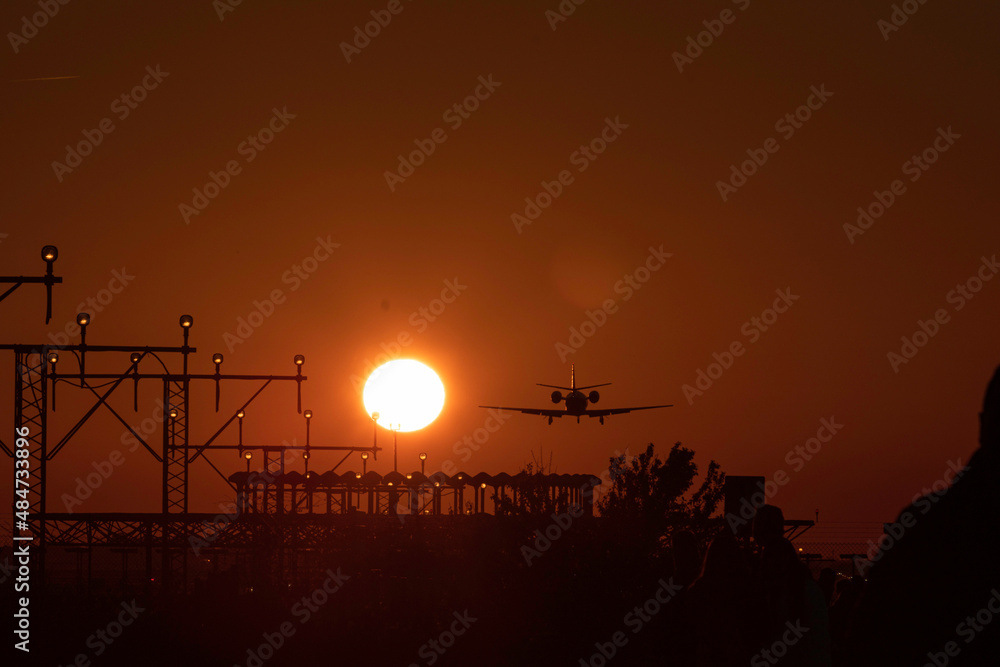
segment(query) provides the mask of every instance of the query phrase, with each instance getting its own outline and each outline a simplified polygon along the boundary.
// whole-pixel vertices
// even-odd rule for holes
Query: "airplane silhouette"
[[[479,405],[480,408],[517,411],[528,414],[547,416],[549,425],[553,423],[553,418],[565,416],[575,416],[578,424],[581,416],[598,417],[603,426],[605,416],[627,413],[634,410],[641,410],[672,407],[672,405],[661,405],[621,408],[599,409],[588,409],[588,403],[598,403],[600,396],[598,391],[592,391],[585,395],[582,390],[611,385],[606,383],[577,387],[575,383],[575,364],[571,364],[571,387],[565,387],[536,383],[541,386],[570,392],[564,395],[559,391],[553,391],[551,395],[552,402],[557,404],[563,402],[567,403],[565,409],[551,409],[519,408]]]

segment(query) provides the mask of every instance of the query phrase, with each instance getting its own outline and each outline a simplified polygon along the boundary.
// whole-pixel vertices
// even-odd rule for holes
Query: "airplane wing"
[[[624,408],[604,409],[587,409],[583,414],[583,416],[600,417],[617,414],[623,414],[633,411],[651,409],[670,407],[674,407],[671,403],[670,405],[665,405],[647,406]]]
[[[494,409],[505,411],[518,411],[527,414],[540,415],[550,417],[560,417],[569,415],[565,409],[546,409],[522,408],[495,406],[490,406],[480,405],[479,408]]]

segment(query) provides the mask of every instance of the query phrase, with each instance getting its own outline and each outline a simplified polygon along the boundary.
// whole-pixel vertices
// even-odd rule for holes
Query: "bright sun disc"
[[[379,413],[377,424],[385,428],[397,429],[404,432],[419,430],[434,421],[443,408],[445,397],[444,386],[435,372],[423,363],[409,359],[398,359],[386,363],[373,371],[366,382],[363,392],[363,400],[367,414]]]

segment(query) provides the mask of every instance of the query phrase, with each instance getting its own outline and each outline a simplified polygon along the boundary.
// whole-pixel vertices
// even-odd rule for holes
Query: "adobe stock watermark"
[[[82,139],[73,145],[66,144],[64,162],[53,161],[51,165],[55,176],[58,182],[63,182],[65,176],[71,173],[82,164],[84,158],[92,154],[96,147],[103,143],[104,139],[116,129],[114,122],[111,117],[105,117],[98,122],[95,128],[82,130]],[[150,92],[156,89],[169,74],[169,72],[162,72],[159,64],[154,69],[151,65],[145,68],[146,74],[137,85],[114,99],[110,105],[110,111],[117,116],[119,121],[124,121],[147,97]]]
[[[222,511],[210,520],[203,520],[201,526],[202,534],[189,534],[188,541],[194,555],[199,557],[202,549],[207,548],[226,532],[231,523],[240,517],[243,513],[238,503],[230,501],[217,505]],[[275,480],[271,475],[265,472],[252,471],[248,477],[246,483],[248,487],[256,484],[260,478],[269,484],[273,484]]]
[[[92,325],[98,315],[114,300],[115,296],[121,294],[130,283],[135,280],[135,276],[129,273],[127,267],[123,266],[122,269],[111,270],[111,276],[105,287],[101,288],[92,296],[88,297],[77,305],[76,312],[90,314]],[[74,317],[65,324],[61,331],[47,333],[50,340],[56,347],[65,347],[80,334],[80,328]]]
[[[996,615],[1000,615],[1000,590],[994,588],[989,591],[990,595],[983,607],[978,610],[975,614],[971,614],[957,624],[955,628],[955,634],[962,638],[967,646],[992,623]],[[950,663],[952,658],[957,657],[961,652],[961,647],[956,641],[947,641],[940,652],[934,651],[926,653],[929,661],[923,667],[945,667]]]
[[[193,195],[190,204],[183,202],[178,205],[178,210],[185,223],[189,224],[192,217],[200,215],[208,206],[231,182],[233,178],[241,173],[244,165],[236,158],[227,161],[221,170],[217,172],[212,170],[208,171],[208,179],[203,186],[191,188]],[[275,139],[276,135],[288,127],[290,120],[295,119],[297,115],[289,113],[286,106],[280,110],[275,107],[272,111],[272,117],[256,133],[249,135],[236,146],[236,153],[244,158],[244,163],[249,165]]]
[[[672,577],[666,580],[661,578],[658,582],[659,586],[648,599],[625,614],[622,620],[623,625],[630,630],[633,636],[642,631],[662,609],[668,603],[679,593],[683,590],[682,586],[674,583]],[[596,651],[587,658],[581,658],[578,663],[578,667],[604,667],[623,648],[628,645],[630,637],[624,630],[618,630],[612,634],[608,641],[594,643]]]
[[[418,650],[418,656],[423,659],[428,666],[433,665],[455,644],[458,638],[465,634],[477,618],[471,616],[468,609],[459,614],[457,611],[452,614],[454,618],[449,627],[444,630],[435,638],[423,644]],[[420,667],[420,663],[410,663],[409,667]]]
[[[760,168],[766,164],[770,156],[778,152],[781,146],[775,137],[769,137],[763,141],[761,148],[745,150],[748,158],[738,165],[732,163],[728,180],[717,180],[716,186],[721,198],[724,203],[743,186],[747,183],[747,180],[758,172]],[[805,103],[778,119],[774,125],[775,131],[779,133],[785,141],[790,140],[812,117],[814,112],[822,108],[834,93],[825,90],[825,84],[821,84],[817,89],[816,85],[810,87],[810,94]]]
[[[693,64],[694,60],[701,56],[725,30],[725,26],[733,24],[736,20],[737,15],[733,10],[726,8],[721,11],[717,19],[702,20],[702,25],[706,28],[693,36],[688,36],[686,40],[687,45],[683,53],[677,50],[671,55],[679,73],[683,73],[685,66]],[[739,7],[740,11],[744,11],[749,7],[751,0],[731,0]]]
[[[62,6],[67,5],[70,0],[38,0],[37,5],[40,10],[28,16],[22,16],[20,30],[16,32],[8,32],[8,39],[15,54],[19,52],[20,48],[38,35],[38,31],[46,26],[50,20],[58,14]]]
[[[544,12],[544,16],[548,23],[552,31],[555,31],[559,23],[565,22],[576,10],[577,7],[583,5],[586,0],[561,0],[555,10],[549,9]]]
[[[545,528],[534,531],[534,537],[533,546],[523,545],[520,550],[523,558],[529,567],[533,564],[533,560],[539,558],[551,548],[569,529],[574,524],[574,520],[584,516],[582,504],[571,503],[566,512],[560,514],[554,513],[550,514],[551,522]],[[596,487],[605,483],[610,488],[613,484],[610,466],[603,470],[599,477],[600,481],[599,485],[591,486],[581,490],[581,498],[593,503]],[[628,465],[634,458],[627,450],[623,453],[619,450],[615,451],[615,459],[619,460],[621,465]]]
[[[599,309],[585,311],[585,318],[578,326],[570,326],[567,342],[556,341],[555,350],[561,361],[565,362],[569,355],[579,351],[598,330],[606,324],[610,316],[618,312],[619,302],[615,297],[604,300]],[[615,283],[613,290],[615,294],[621,295],[621,303],[629,301],[634,295],[651,278],[652,274],[661,269],[672,254],[664,251],[662,243],[659,248],[649,247],[649,254],[643,263]]]
[[[524,227],[531,224],[540,217],[543,210],[548,208],[563,193],[564,188],[574,183],[575,178],[568,168],[559,172],[553,181],[541,181],[542,190],[533,197],[525,197],[526,204],[523,214],[515,212],[510,217],[516,231],[520,235]],[[568,158],[570,165],[575,166],[578,173],[582,173],[603,154],[609,145],[617,140],[629,125],[622,123],[617,115],[614,120],[606,116],[601,132],[586,144],[581,144]]]
[[[224,21],[227,13],[234,12],[236,8],[242,4],[243,0],[212,0],[212,6],[216,13],[220,22]]]
[[[248,667],[260,667],[274,656],[279,649],[297,632],[298,628],[304,625],[329,602],[330,598],[343,587],[350,576],[342,573],[339,566],[335,572],[327,568],[325,578],[321,585],[292,605],[289,612],[299,623],[298,627],[289,620],[284,621],[272,632],[265,632],[260,636],[264,641],[257,646],[247,649],[244,664]]]
[[[901,367],[911,361],[939,332],[942,326],[951,321],[951,314],[946,307],[935,309],[932,317],[926,320],[917,319],[917,327],[913,334],[901,336],[901,346],[898,351],[893,350],[887,353],[887,360],[894,373],[898,374]],[[946,293],[945,302],[952,305],[955,312],[959,311],[982,290],[984,285],[995,277],[1000,270],[1000,266],[994,253],[989,259],[983,256],[975,273]]]
[[[404,155],[399,153],[396,171],[386,170],[384,176],[389,190],[394,193],[397,186],[415,173],[416,168],[422,165],[435,151],[438,145],[443,143],[449,138],[443,127],[436,127],[426,139],[415,139],[413,142],[417,148]],[[471,116],[503,83],[492,80],[494,75],[490,74],[486,77],[478,76],[479,83],[467,97],[449,107],[442,113],[442,120],[448,124],[452,131],[458,130]]]
[[[535,538],[533,546],[522,545],[520,551],[526,563],[530,568],[534,559],[539,557],[549,550],[554,542],[558,541],[573,524],[574,519],[578,519],[584,515],[582,507],[575,503],[570,505],[565,513],[551,513],[551,522],[543,528],[535,531]],[[590,488],[584,493],[584,497],[592,497],[594,489]]]
[[[494,409],[490,409],[483,425],[473,430],[471,434],[466,434],[452,445],[452,453],[464,463],[469,461],[472,457],[474,452],[478,452],[490,439],[514,415],[512,413]],[[407,517],[419,514],[422,510],[420,504],[424,494],[429,491],[433,491],[435,484],[444,484],[448,479],[459,472],[454,459],[446,459],[438,466],[439,470],[428,476],[427,482],[421,484],[409,494],[410,514],[397,512],[397,517],[401,523],[405,523]],[[401,497],[400,502],[405,502]]]
[[[139,607],[135,599],[128,603],[124,602],[120,604],[121,608],[116,617],[103,627],[96,630],[85,641],[86,647],[92,650],[93,657],[99,657],[105,653],[117,639],[121,637],[127,627],[131,626],[145,608]],[[82,652],[66,665],[69,667],[90,664],[90,654]]]
[[[749,497],[742,498],[737,513],[730,512],[725,515],[725,521],[735,535],[738,529],[752,521],[757,511],[771,500],[781,488],[787,485],[791,479],[789,472],[780,468],[773,473],[772,478],[758,483],[758,490]],[[792,473],[798,473],[823,449],[824,445],[830,443],[844,425],[837,422],[835,416],[820,419],[820,425],[814,436],[807,438],[802,445],[797,445],[786,453],[783,459],[790,468]]]
[[[810,628],[803,625],[801,619],[794,622],[786,621],[785,625],[786,629],[779,638],[753,656],[750,662],[752,667],[767,667],[776,664],[789,653],[790,649],[797,644]]]
[[[884,41],[888,41],[891,34],[898,31],[908,21],[910,17],[917,13],[921,6],[927,2],[927,0],[905,0],[900,4],[895,4],[891,5],[892,11],[889,16],[888,20],[884,19],[878,19],[876,25],[883,37]]]
[[[202,549],[209,548],[218,538],[222,536],[233,522],[245,513],[249,501],[243,502],[238,497],[238,502],[227,501],[218,503],[218,507],[222,511],[209,520],[203,520],[201,524],[201,534],[190,534],[188,538],[189,545],[194,555],[199,557]],[[248,489],[262,484],[267,485],[272,485],[276,484],[276,478],[269,471],[264,470],[260,471],[251,471],[244,484]],[[286,451],[286,465],[295,459],[288,454],[294,454],[296,450]],[[281,441],[283,446],[295,445],[298,439],[293,439],[291,444],[286,440]]]
[[[126,457],[122,450],[115,449],[104,459],[91,462],[92,471],[88,470],[86,475],[76,477],[73,494],[63,493],[60,498],[64,505],[66,512],[72,514],[78,506],[88,499],[125,463]],[[150,416],[145,418],[138,424],[129,424],[127,429],[121,433],[120,441],[123,446],[127,446],[127,453],[132,454],[141,446],[140,437],[144,439],[156,431],[165,422],[167,411],[161,398],[155,398],[155,407]]]
[[[72,494],[63,493],[60,498],[65,508],[66,512],[72,514],[77,506],[82,505],[84,501],[90,498],[96,490],[100,488],[125,461],[125,457],[121,450],[115,449],[105,459],[90,462],[93,470],[83,477],[78,476],[75,480],[76,484]],[[127,451],[131,452],[135,451],[139,444],[138,440],[134,439],[135,445]]]
[[[237,346],[247,341],[260,326],[277,311],[277,307],[286,303],[288,296],[282,288],[275,288],[262,300],[252,300],[253,309],[245,316],[238,317],[233,332],[225,331],[221,337],[229,352],[233,352]],[[334,250],[340,247],[340,243],[333,243],[329,234],[325,239],[321,237],[316,237],[316,244],[310,254],[284,271],[281,276],[282,283],[290,286],[288,293],[296,292],[319,269],[320,265],[331,257]]]
[[[856,237],[863,234],[874,225],[875,221],[881,218],[890,207],[895,203],[896,199],[907,192],[906,184],[900,179],[895,179],[890,184],[887,191],[873,191],[874,200],[864,207],[857,207],[858,216],[855,224],[845,223],[843,228],[849,242],[853,245]],[[961,135],[955,133],[950,125],[946,129],[939,127],[934,141],[918,155],[915,154],[901,166],[902,174],[909,176],[909,182],[915,182],[937,161],[941,154],[949,150]]]
[[[355,25],[353,32],[353,38],[351,43],[342,41],[339,45],[347,63],[350,64],[352,57],[359,55],[363,49],[370,45],[371,40],[379,36],[384,28],[388,27],[394,17],[402,13],[405,8],[400,0],[389,0],[386,9],[369,11],[373,20],[366,22],[363,26]]]
[[[867,545],[866,558],[854,557],[855,568],[859,575],[864,576],[865,571],[876,563],[901,540],[908,530],[915,526],[920,517],[925,516],[947,492],[951,487],[965,472],[961,459],[954,461],[949,460],[942,477],[915,494],[911,500],[911,504],[916,511],[916,514],[908,508],[901,512],[896,522],[884,525],[884,532],[878,544],[869,539]]]
[[[714,361],[709,363],[705,370],[698,368],[694,385],[684,384],[681,388],[689,405],[693,405],[695,397],[703,396],[724,373],[733,366],[736,358],[742,356],[747,349],[742,340],[736,339],[720,353],[715,351],[712,355]],[[792,293],[789,288],[775,290],[777,297],[769,308],[765,308],[759,316],[752,317],[741,326],[740,333],[747,338],[750,344],[754,343],[777,322],[779,315],[785,313],[801,297]]]
[[[421,334],[444,313],[448,306],[456,301],[463,292],[468,289],[468,285],[462,284],[456,276],[454,279],[445,279],[439,296],[410,313],[407,322],[413,329],[413,333],[408,329],[402,329],[393,340],[380,343],[381,352],[372,359],[366,360],[361,375],[353,374],[349,378],[359,395],[363,390],[367,377],[377,368],[389,361],[398,358],[404,349],[414,343],[414,334]]]

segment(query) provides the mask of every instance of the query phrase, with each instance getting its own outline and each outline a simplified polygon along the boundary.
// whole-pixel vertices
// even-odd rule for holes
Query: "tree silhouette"
[[[601,515],[616,525],[627,526],[630,531],[637,529],[636,537],[652,550],[662,537],[669,538],[676,530],[689,530],[702,541],[714,532],[718,525],[710,519],[723,496],[724,476],[715,460],[710,461],[701,483],[693,493],[689,493],[695,483],[699,468],[694,462],[694,452],[676,443],[669,452],[665,461],[654,454],[654,446],[651,442],[642,454],[627,461],[625,454],[611,458],[609,471],[612,487],[604,493],[597,504]]]

